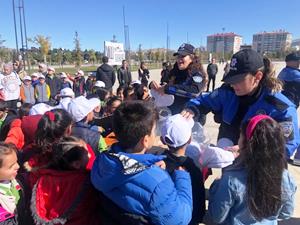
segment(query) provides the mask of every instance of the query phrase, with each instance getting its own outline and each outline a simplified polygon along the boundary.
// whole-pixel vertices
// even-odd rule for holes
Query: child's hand
[[[155,163],[155,165],[159,167],[160,167],[160,168],[165,170],[166,168],[166,163],[162,160]]]
[[[233,145],[235,146],[226,147],[225,150],[232,152],[232,153],[234,156],[234,158],[237,158],[238,157],[240,153],[239,152],[239,146],[237,145]]]

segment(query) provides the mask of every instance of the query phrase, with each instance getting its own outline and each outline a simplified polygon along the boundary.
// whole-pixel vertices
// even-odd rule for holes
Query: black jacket
[[[168,150],[167,150],[163,153],[168,157],[164,160],[166,164],[166,169],[170,175],[171,174],[172,174],[177,167],[182,166],[190,173],[191,179],[192,188],[193,206],[192,218],[189,224],[190,225],[194,225],[198,224],[203,221],[202,220],[204,216],[205,212],[205,190],[202,171],[197,167],[191,158],[184,156],[179,157],[173,154]]]
[[[174,95],[175,99],[174,98],[174,103],[169,107],[173,115],[181,112],[187,102],[192,98],[194,98],[198,96],[201,92],[204,86],[203,76],[199,71],[195,71],[189,72],[188,69],[184,70],[179,70],[177,64],[176,62],[173,69],[170,72],[169,80],[169,84],[165,86],[165,93]],[[172,82],[173,84],[170,83]]]
[[[218,72],[218,68],[217,64],[214,64],[210,63],[207,67],[207,73],[209,77],[215,77]]]
[[[53,100],[54,98],[57,94],[59,94],[59,93],[61,89],[61,80],[57,77],[54,75],[53,76],[51,79],[49,75],[47,75],[45,79],[46,83],[49,85],[50,91],[51,96],[50,96]]]
[[[130,71],[127,67],[127,69],[124,69],[122,66],[120,69],[119,67],[118,74],[118,79],[120,86],[123,85],[130,85],[130,84],[132,80],[132,76]]]
[[[116,78],[116,76],[113,67],[107,64],[103,64],[99,67],[98,67],[96,75],[96,79],[97,81],[99,80],[104,82],[105,84],[105,89],[110,90],[111,90],[115,82]]]

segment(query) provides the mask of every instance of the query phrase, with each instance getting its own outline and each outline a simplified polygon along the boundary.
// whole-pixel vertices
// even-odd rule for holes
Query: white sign
[[[119,43],[115,42],[104,41],[104,55],[108,57],[109,59],[108,65],[122,65],[122,60],[126,59],[125,58],[125,53],[123,43]]]

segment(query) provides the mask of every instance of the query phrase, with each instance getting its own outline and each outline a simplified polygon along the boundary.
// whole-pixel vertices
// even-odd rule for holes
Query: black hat
[[[250,73],[254,73],[260,68],[264,67],[263,58],[260,54],[255,51],[251,49],[244,49],[234,54],[231,59],[230,66],[230,70],[222,80],[223,82],[231,84],[237,83],[243,80],[246,75]]]
[[[184,56],[192,54],[194,54],[195,48],[194,46],[190,44],[185,43],[181,45],[176,53],[172,54],[175,56],[179,55]]]
[[[288,54],[285,59],[286,62],[291,61],[296,61],[300,60],[300,52],[293,52],[289,54]]]

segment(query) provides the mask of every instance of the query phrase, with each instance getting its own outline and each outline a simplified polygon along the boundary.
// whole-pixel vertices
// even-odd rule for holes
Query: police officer
[[[173,68],[170,72],[168,84],[161,86],[154,81],[151,83],[150,87],[153,88],[159,92],[162,93],[174,95],[175,99],[173,104],[169,107],[173,115],[181,112],[185,104],[189,99],[197,97],[206,86],[207,80],[207,76],[198,58],[195,54],[195,49],[193,45],[184,43],[180,46],[178,50],[174,55],[176,58],[176,62]],[[204,123],[204,117],[200,122]]]
[[[285,59],[286,63],[286,67],[279,73],[278,77],[283,83],[284,84],[282,93],[286,96],[295,104],[297,109],[299,107],[300,97],[300,72],[299,68],[300,64],[300,52],[293,52],[289,54],[288,54]],[[293,162],[294,165],[300,166],[300,146],[298,146],[298,149],[295,155]]]
[[[293,52],[293,53],[288,54],[285,59],[286,63],[286,67],[279,73],[278,78],[279,79],[284,82],[283,90],[283,94],[287,96],[296,106],[297,108],[299,107],[300,95],[300,72],[299,68],[300,62],[300,53]]]
[[[182,114],[187,117],[196,116],[201,113],[213,112],[217,116],[220,123],[218,139],[226,138],[231,140],[235,146],[238,142],[240,130],[240,125],[248,120],[252,117],[258,114],[265,114],[270,116],[282,125],[287,142],[286,147],[286,157],[290,158],[299,144],[299,138],[298,121],[295,106],[280,92],[281,84],[274,76],[275,74],[270,61],[266,58],[264,58],[252,49],[245,49],[234,54],[231,60],[229,73],[223,79],[224,85],[209,94],[203,94],[189,102]]]

